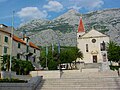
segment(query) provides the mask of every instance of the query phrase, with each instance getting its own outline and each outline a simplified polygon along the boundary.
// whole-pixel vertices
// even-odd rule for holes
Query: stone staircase
[[[118,75],[112,72],[99,72],[97,73],[93,72],[85,73],[77,72],[76,74],[76,70],[75,72],[65,72],[63,73],[61,78],[59,79],[60,78],[56,79],[43,79],[39,85],[38,86],[36,90],[120,90],[120,77],[116,76]]]

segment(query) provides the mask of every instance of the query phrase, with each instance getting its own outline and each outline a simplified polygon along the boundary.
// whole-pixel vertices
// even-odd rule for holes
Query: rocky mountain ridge
[[[70,10],[64,14],[50,21],[51,20],[43,20],[39,19],[37,20],[33,20],[19,27],[16,32],[18,34],[23,31],[26,30],[27,34],[31,39],[33,42],[40,46],[49,45],[53,44],[57,44],[59,40],[62,46],[75,46],[77,42],[76,41],[76,34],[79,22],[80,17],[82,16],[86,32],[90,30],[91,30],[92,26],[93,27],[97,30],[108,35],[109,35],[111,40],[117,42],[120,46],[120,10],[119,8],[117,9],[110,9],[99,11],[92,12],[85,14],[81,14],[78,12],[72,9],[73,10]]]

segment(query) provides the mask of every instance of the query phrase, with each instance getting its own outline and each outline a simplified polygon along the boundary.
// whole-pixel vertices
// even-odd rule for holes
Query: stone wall
[[[44,79],[51,78],[60,78],[60,71],[58,70],[54,70],[52,71],[31,71],[30,73],[32,77],[39,76],[43,76]]]

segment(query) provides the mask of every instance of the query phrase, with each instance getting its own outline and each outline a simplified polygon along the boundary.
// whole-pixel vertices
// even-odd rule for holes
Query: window
[[[100,47],[101,51],[105,51],[106,50],[105,46],[105,42],[103,41],[104,42],[100,43]]]
[[[29,46],[27,45],[26,53],[27,52],[29,52]]]
[[[26,55],[26,60],[28,60],[28,55]]]
[[[96,41],[96,39],[92,39],[92,43],[95,43]]]
[[[88,44],[86,44],[86,52],[88,52]]]
[[[8,47],[4,46],[4,51],[5,55],[7,52],[7,48]]]
[[[20,54],[18,52],[17,57],[17,59],[20,59]]]
[[[36,49],[34,49],[34,53],[36,53]]]
[[[8,37],[6,35],[4,40],[7,44],[8,42]]]
[[[18,48],[22,47],[21,46],[20,42],[19,44],[18,42]]]
[[[93,58],[93,63],[97,63],[97,55],[94,55]]]
[[[103,57],[103,62],[106,62],[107,60],[106,54],[104,52]]]
[[[34,55],[33,60],[34,63],[36,59],[36,58]]]

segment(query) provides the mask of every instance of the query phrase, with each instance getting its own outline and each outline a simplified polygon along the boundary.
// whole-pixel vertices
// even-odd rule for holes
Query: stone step
[[[41,88],[45,88],[43,87],[47,88],[45,87],[51,88],[62,87],[66,88],[70,87],[68,88],[72,87],[70,88],[75,87],[79,87],[77,88],[82,87],[90,87],[88,88],[93,87],[95,88],[96,87],[101,87],[102,89],[102,87],[106,88],[104,87],[109,88],[115,87],[118,88],[118,86],[114,84],[114,85],[109,84],[107,85],[89,85],[91,84],[87,85],[88,84],[84,85],[53,85],[49,86],[51,85],[46,85]]]
[[[41,84],[45,84],[42,86],[70,86],[68,85],[73,86],[114,86],[118,85],[116,86],[120,85],[120,81],[114,82],[79,82],[75,81],[77,82],[64,82],[60,83],[62,82],[58,82],[54,83],[56,82],[52,83],[48,83],[44,82],[46,83],[42,82],[44,83],[41,82]]]
[[[116,90],[120,90],[120,78],[118,77],[114,78],[94,78],[90,80],[86,79],[87,78],[81,79],[51,79],[43,80],[39,86],[38,86],[37,90]],[[41,89],[40,88],[41,86]]]
[[[104,83],[108,84],[111,83],[109,84],[119,83],[120,85],[120,80],[118,81],[111,81],[113,82],[109,81],[111,82],[107,81],[109,82],[105,81],[107,82],[102,81],[104,82],[98,81],[93,81],[95,82],[91,81],[87,82],[89,81],[85,82],[87,81],[84,82],[83,80],[82,82],[76,81],[70,82],[72,81],[68,82],[64,81],[66,82],[43,82],[44,84],[52,84],[50,83],[55,84],[82,84],[80,83],[86,84],[90,84],[88,83],[93,84],[100,83],[104,84]],[[42,82],[41,82],[41,83],[42,83]]]
[[[88,72],[83,73],[76,71],[70,72],[72,71],[64,71],[66,72],[62,73],[62,77],[60,79],[56,78],[57,79],[53,78],[55,79],[43,79],[39,85],[37,89],[38,90],[120,90],[120,77],[117,76],[116,72],[104,72],[92,73],[94,72],[86,73]]]
[[[51,82],[53,83],[56,82],[54,83],[59,82],[70,82],[70,81],[74,82],[78,81],[76,82],[90,82],[94,81],[97,82],[97,81],[101,82],[105,82],[108,81],[106,82],[110,81],[108,82],[116,81],[120,81],[120,78],[118,77],[116,77],[112,78],[80,78],[82,79],[78,78],[80,79],[74,78],[76,79],[71,78],[73,79],[67,79],[69,78],[65,79],[61,78],[63,79],[44,79],[43,81],[48,82],[52,83]]]
[[[111,83],[109,84],[119,83],[120,85],[120,80],[118,81],[119,80],[115,81],[111,81],[113,82],[109,81],[111,82],[107,81],[103,82],[99,81],[89,81],[89,82],[87,81],[83,82],[85,81],[79,82],[81,81],[75,81],[65,82],[67,81],[63,82],[42,82],[40,83],[51,84],[69,84],[67,83],[72,84],[90,84],[88,83],[92,84],[101,83],[99,84],[104,84],[104,83],[108,84]]]
[[[120,88],[100,88],[99,89],[97,88],[92,89],[94,88],[90,89],[92,88],[78,88],[72,89],[74,88],[70,89],[62,88],[63,89],[59,88],[61,89],[57,88],[52,89],[54,88],[50,89],[51,88],[47,89],[36,89],[39,90],[120,90]]]
[[[119,75],[104,75],[106,74],[102,75],[97,74],[93,75],[90,74],[86,75],[79,75],[81,74],[75,75],[77,74],[73,75],[68,74],[64,74],[60,77],[63,78],[81,78],[82,77],[83,78],[92,77],[90,78],[95,77],[117,77]]]
[[[120,90],[120,88],[116,87],[104,87],[106,88],[100,87],[74,87],[70,88],[72,87],[67,88],[61,87],[57,88],[59,87],[54,87],[56,88],[37,88],[37,90]]]

